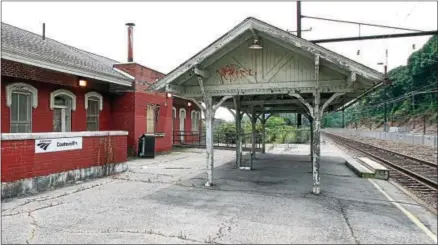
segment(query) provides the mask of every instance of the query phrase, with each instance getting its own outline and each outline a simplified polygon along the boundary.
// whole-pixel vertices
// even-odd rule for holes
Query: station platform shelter
[[[258,120],[265,126],[267,115],[278,112],[298,113],[305,116],[311,123],[311,155],[313,183],[312,191],[316,194],[320,194],[320,177],[319,173],[320,157],[320,141],[321,117],[324,112],[336,110],[381,85],[384,80],[383,74],[343,56],[255,18],[249,17],[192,57],[153,84],[148,90],[168,92],[190,100],[200,108],[205,116],[205,141],[207,157],[206,164],[207,175],[206,186],[212,186],[214,182],[214,151],[213,120],[217,109],[221,106],[227,108],[233,113],[236,123],[236,162],[235,167],[244,170],[252,170],[252,160],[249,164],[242,162],[242,153],[241,120],[244,113],[249,114],[252,124],[252,157],[256,157],[256,134],[255,125]]]

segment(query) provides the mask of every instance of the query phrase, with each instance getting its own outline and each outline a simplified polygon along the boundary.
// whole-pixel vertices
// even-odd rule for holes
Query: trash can
[[[145,158],[154,158],[155,156],[155,135],[153,134],[143,134],[143,135],[139,137],[138,148],[138,157]]]

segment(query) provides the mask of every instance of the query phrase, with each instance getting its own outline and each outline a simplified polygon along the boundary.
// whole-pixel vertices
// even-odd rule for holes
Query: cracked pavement
[[[214,186],[205,188],[205,155],[203,149],[188,149],[158,156],[154,159],[138,159],[129,162],[129,172],[94,180],[26,197],[2,200],[2,243],[50,243],[54,244],[65,243],[185,243],[190,244],[221,243],[393,243],[434,243],[428,237],[366,180],[356,177],[336,154],[336,150],[327,145],[322,145],[321,183],[322,194],[318,196],[311,194],[312,178],[307,145],[278,145],[266,155],[258,154],[252,172],[233,169],[235,151],[215,150]],[[380,181],[384,188],[431,229],[436,231],[436,218],[387,182]]]

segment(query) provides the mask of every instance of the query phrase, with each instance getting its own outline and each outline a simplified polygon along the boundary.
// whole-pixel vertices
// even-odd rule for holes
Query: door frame
[[[55,105],[54,108],[54,110],[59,109],[61,109],[61,132],[66,132],[66,119],[65,117],[66,113],[66,109],[68,109],[68,107],[67,106]]]
[[[186,112],[185,108],[180,108],[179,113],[179,118],[180,118],[179,122],[180,138],[181,143],[185,142],[184,141],[185,127],[185,120],[187,116],[187,112]],[[182,117],[182,113],[184,110],[184,117]]]

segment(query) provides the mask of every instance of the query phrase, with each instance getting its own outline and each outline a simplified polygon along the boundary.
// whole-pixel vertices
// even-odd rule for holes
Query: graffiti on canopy
[[[226,81],[229,83],[238,79],[242,78],[246,78],[250,76],[256,77],[256,72],[253,72],[251,69],[247,69],[234,64],[228,64],[216,70],[219,75],[223,85]]]

